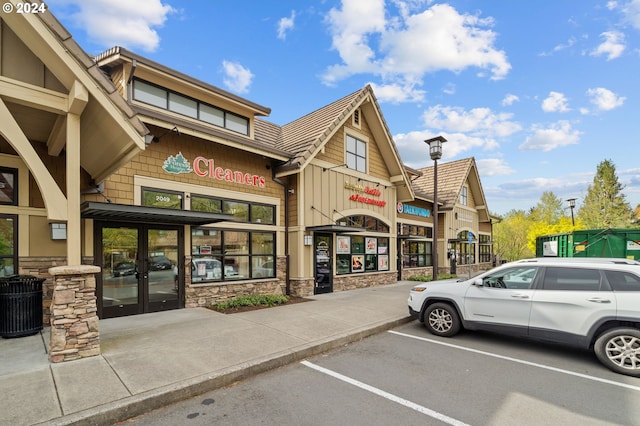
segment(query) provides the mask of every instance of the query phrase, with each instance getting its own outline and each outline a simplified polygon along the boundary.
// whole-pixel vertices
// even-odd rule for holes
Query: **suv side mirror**
[[[473,280],[473,284],[474,286],[483,287],[483,280],[480,278]]]

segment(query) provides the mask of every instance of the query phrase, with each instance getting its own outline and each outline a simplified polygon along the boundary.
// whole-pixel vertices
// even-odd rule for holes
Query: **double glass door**
[[[137,224],[97,223],[96,228],[96,261],[101,268],[98,285],[99,311],[100,319],[175,309],[182,307],[183,289],[181,284],[183,251],[183,227]]]

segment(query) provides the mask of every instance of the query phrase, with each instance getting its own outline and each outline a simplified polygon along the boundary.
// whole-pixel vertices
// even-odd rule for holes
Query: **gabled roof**
[[[441,210],[452,209],[458,202],[461,190],[464,184],[468,181],[470,190],[476,205],[479,215],[480,221],[489,221],[489,213],[474,157],[463,159],[446,163],[438,163],[438,204],[442,205]],[[434,165],[417,170],[422,174],[413,180],[412,184],[417,198],[433,201],[434,195]]]
[[[81,134],[81,165],[97,183],[101,181],[116,170],[122,161],[128,161],[144,149],[144,136],[150,132],[118,93],[115,86],[102,72],[88,54],[83,51],[70,34],[51,13],[48,9],[45,13],[31,14],[4,14],[2,19],[24,44],[70,93],[78,81],[90,95],[86,107],[82,113]],[[54,133],[55,129],[47,128],[48,135]],[[60,154],[58,149],[52,156]]]
[[[277,138],[277,147],[291,153],[292,159],[276,169],[280,175],[296,172],[305,168],[331,138],[346,122],[356,109],[361,108],[364,116],[378,145],[394,183],[405,182],[399,187],[398,200],[413,199],[413,191],[406,171],[371,86],[367,85],[363,88],[281,127],[281,131]],[[273,127],[268,135],[259,135],[265,139],[277,137]],[[258,127],[256,127],[256,137],[258,137]]]

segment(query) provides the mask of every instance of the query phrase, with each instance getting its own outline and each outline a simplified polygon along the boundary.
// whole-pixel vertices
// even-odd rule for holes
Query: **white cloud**
[[[467,152],[475,149],[492,150],[497,148],[498,144],[494,139],[487,137],[480,137],[472,136],[461,133],[456,133],[438,132],[431,130],[424,130],[394,135],[394,140],[399,151],[403,163],[410,167],[417,168],[421,168],[432,164],[428,150],[428,146],[424,141],[438,135],[444,136],[447,141],[443,146],[443,159],[447,159],[454,158]]]
[[[480,159],[476,160],[478,171],[482,177],[501,176],[514,174],[515,170],[508,165],[503,159],[499,158],[493,158],[491,159]]]
[[[600,56],[604,55],[607,56],[607,60],[615,59],[621,56],[626,47],[624,42],[625,37],[624,34],[618,31],[607,31],[600,35],[606,40],[591,52],[591,56]]]
[[[503,99],[501,103],[504,106],[509,106],[519,101],[519,97],[517,95],[511,94],[507,94]]]
[[[491,79],[498,80],[504,78],[511,68],[504,51],[495,49],[496,33],[489,28],[493,25],[493,19],[458,13],[456,9],[446,4],[437,4],[421,12],[411,13],[421,2],[408,3],[396,1],[395,5],[401,9],[401,15],[386,21],[384,0],[343,0],[341,9],[332,8],[326,19],[333,38],[332,47],[339,53],[342,63],[329,66],[322,77],[324,84],[331,85],[354,74],[367,73],[378,75],[389,84],[394,83],[411,91],[420,85],[423,74],[443,70],[461,72],[469,67],[491,72]]]
[[[623,105],[626,98],[617,95],[611,91],[605,88],[592,88],[587,90],[587,94],[590,98],[590,102],[600,111],[608,111]]]
[[[372,87],[377,99],[381,102],[399,103],[404,102],[417,102],[425,100],[425,91],[417,89],[413,87],[402,86],[396,83],[396,84],[379,85],[374,83],[369,83]]]
[[[460,107],[453,107],[437,105],[427,109],[423,115],[424,122],[428,128],[437,129],[452,132],[459,132],[468,133],[474,136],[505,137],[522,130],[520,124],[511,120],[514,114],[509,113],[495,113],[488,108],[474,108],[468,111]]]
[[[545,112],[566,112],[571,110],[568,106],[568,101],[564,95],[559,92],[551,91],[546,99],[543,100],[541,108]]]
[[[624,21],[627,22],[635,28],[640,30],[640,0],[633,0],[621,2],[611,1],[606,5],[610,10],[619,9],[623,13],[624,17]]]
[[[525,142],[519,146],[519,150],[535,150],[550,151],[557,148],[578,143],[582,132],[572,129],[571,124],[564,119],[553,124],[549,127],[545,128],[538,126],[534,126],[532,130],[533,134],[525,139]]]
[[[294,10],[291,13],[290,17],[286,17],[282,18],[278,21],[278,25],[277,34],[278,39],[285,40],[287,31],[293,29],[295,24],[295,18],[296,14]]]
[[[254,76],[249,69],[236,62],[225,61],[222,64],[225,77],[223,81],[226,87],[235,92],[240,93],[247,93]]]
[[[53,0],[59,3],[70,5],[75,8],[71,15],[76,25],[84,30],[92,41],[105,47],[120,46],[126,47],[131,49],[140,48],[145,51],[154,51],[159,47],[160,39],[156,29],[163,26],[169,14],[178,12],[168,4],[163,4],[161,0],[94,0],[90,1],[82,0]]]

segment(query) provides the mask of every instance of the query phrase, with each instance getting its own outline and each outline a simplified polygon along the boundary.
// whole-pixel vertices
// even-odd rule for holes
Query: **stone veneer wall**
[[[232,299],[238,296],[258,294],[285,294],[286,290],[286,257],[278,257],[276,263],[276,277],[268,279],[258,279],[250,281],[230,281],[201,284],[189,284],[191,281],[191,267],[186,267],[185,304],[185,308],[198,307],[205,307]],[[187,264],[190,265],[191,258],[187,257]]]
[[[391,284],[397,282],[397,273],[393,271],[388,272],[380,272],[374,273],[339,275],[333,277],[333,292],[346,291],[361,288],[373,287]],[[305,279],[303,280],[291,280],[291,291],[292,295],[303,297],[314,295],[314,279]]]
[[[99,319],[97,315],[96,280],[94,275],[100,272],[100,267],[89,265],[80,265],[78,266],[64,266],[52,267],[48,271],[53,281],[53,294],[51,302],[51,323],[49,349],[49,355],[50,361],[55,363],[99,355],[100,351]]]

